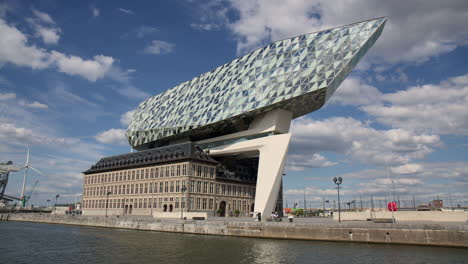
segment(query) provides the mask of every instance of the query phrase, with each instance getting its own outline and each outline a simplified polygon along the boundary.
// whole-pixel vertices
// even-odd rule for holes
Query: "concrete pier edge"
[[[208,235],[215,235],[260,238],[344,242],[407,245],[451,247],[468,248],[468,225],[465,223],[445,225],[436,223],[432,224],[407,223],[385,224],[372,223],[368,222],[356,223],[275,223],[271,222],[265,223],[259,222],[227,221],[217,221],[204,220],[200,221],[188,220],[159,220],[150,218],[126,217],[76,216],[39,214],[0,214],[0,221],[9,221],[28,222],[85,226],[150,231]]]

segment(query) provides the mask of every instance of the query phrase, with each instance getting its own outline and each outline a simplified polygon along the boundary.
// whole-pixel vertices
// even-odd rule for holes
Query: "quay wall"
[[[210,235],[218,235],[263,238],[291,239],[370,243],[423,245],[428,246],[468,247],[468,225],[464,223],[440,224],[399,223],[391,224],[366,222],[350,223],[303,223],[238,221],[204,220],[199,221],[189,220],[184,221],[173,219],[156,219],[149,217],[120,217],[82,216],[39,214],[0,214],[0,220],[9,221],[17,221],[73,225],[142,230]]]
[[[437,222],[468,222],[468,212],[462,211],[394,211],[394,217],[396,221],[411,221],[424,222],[428,221]],[[375,218],[392,218],[392,212],[388,211],[375,211],[368,210],[360,212],[341,212],[341,221],[364,221],[368,219]],[[336,211],[333,216],[334,220],[338,220],[338,214]]]

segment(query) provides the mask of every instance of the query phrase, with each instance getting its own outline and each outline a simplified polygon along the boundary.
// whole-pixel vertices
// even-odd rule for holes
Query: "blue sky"
[[[284,182],[286,199],[290,206],[296,200],[301,205],[305,191],[309,205],[321,206],[323,199],[335,200],[335,191],[331,178],[342,175],[344,201],[373,196],[378,200],[391,195],[391,177],[395,178],[397,195],[403,200],[430,200],[438,196],[447,201],[449,193],[454,203],[468,203],[468,62],[468,31],[466,27],[468,7],[465,1],[379,1],[363,0],[350,2],[313,0],[139,1],[89,1],[69,2],[48,0],[44,1],[0,1],[0,161],[12,160],[17,164],[24,164],[27,145],[31,148],[31,165],[43,172],[45,177],[32,173],[27,186],[39,180],[31,203],[41,204],[59,193],[63,202],[80,198],[82,180],[81,173],[101,157],[128,152],[130,148],[123,135],[133,110],[142,100],[208,71],[256,48],[280,39],[381,16],[388,16],[387,25],[381,37],[328,103],[320,110],[294,121],[291,128],[293,135]],[[19,196],[22,174],[14,173],[7,189],[7,193]]]

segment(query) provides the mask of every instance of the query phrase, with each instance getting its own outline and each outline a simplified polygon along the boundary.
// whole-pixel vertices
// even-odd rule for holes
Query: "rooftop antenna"
[[[24,168],[25,170],[23,178],[23,182],[22,186],[21,195],[20,200],[21,198],[21,207],[24,207],[27,200],[25,196],[25,190],[27,179],[28,174],[28,170],[29,168],[33,170],[43,176],[44,176],[41,172],[34,168],[29,165],[29,160],[30,150],[28,146],[27,150],[26,163],[24,167],[22,169]]]

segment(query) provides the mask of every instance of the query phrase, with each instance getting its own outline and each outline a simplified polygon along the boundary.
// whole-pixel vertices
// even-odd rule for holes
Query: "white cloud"
[[[416,0],[408,2],[403,0],[387,1],[360,0],[354,1],[325,0],[230,0],[230,7],[238,14],[234,20],[226,21],[225,13],[218,14],[220,5],[229,6],[226,2],[214,1],[208,1],[212,4],[200,5],[199,9],[205,13],[206,23],[215,22],[228,27],[237,38],[238,48],[238,53],[245,53],[272,41],[288,38],[297,35],[312,32],[381,16],[388,16],[388,20],[385,30],[374,48],[369,52],[377,59],[392,63],[403,62],[418,62],[423,61],[433,56],[454,50],[458,46],[465,45],[468,34],[468,29],[465,24],[468,13],[468,6],[464,0],[443,1],[433,0]]]
[[[48,105],[40,103],[36,101],[29,103],[23,100],[18,101],[19,105],[30,108],[41,109],[48,109]]]
[[[0,61],[12,63],[19,66],[26,66],[30,67],[34,69],[42,69],[48,67],[50,64],[49,58],[49,54],[43,49],[37,47],[33,45],[28,45],[26,36],[16,28],[8,25],[6,23],[3,19],[0,19],[0,35],[2,36],[0,39]]]
[[[47,28],[40,25],[35,25],[36,33],[39,37],[41,37],[44,43],[49,44],[57,44],[60,38],[60,36],[59,34],[61,30],[59,28],[51,27]]]
[[[129,86],[122,87],[117,89],[117,92],[123,96],[132,99],[144,99],[149,97],[150,95],[150,94],[139,89],[133,86],[129,85]]]
[[[76,56],[71,55],[69,56],[56,51],[52,51],[51,55],[51,59],[55,62],[57,66],[59,71],[66,73],[70,75],[76,75],[84,77],[90,81],[94,82],[98,79],[102,78],[108,73],[111,68],[115,60],[111,57],[100,55],[93,56],[93,60],[86,60]]]
[[[375,117],[380,123],[391,126],[417,131],[429,131],[434,133],[464,135],[468,135],[468,74],[453,78],[436,85],[430,84],[412,87],[393,93],[385,94],[381,96],[382,103],[378,103],[362,106],[361,109],[370,115]]]
[[[100,11],[99,9],[95,7],[91,7],[91,10],[93,17],[98,17],[100,15]]]
[[[131,10],[130,9],[118,8],[117,10],[125,14],[130,15],[134,15],[134,12]]]
[[[293,134],[291,145],[291,154],[296,154],[305,156],[321,152],[332,152],[349,156],[366,164],[383,165],[388,161],[390,165],[400,165],[405,164],[413,160],[423,158],[428,154],[433,152],[433,148],[442,144],[438,135],[420,134],[402,129],[378,130],[352,118],[335,117],[323,120],[315,120],[307,118],[300,118],[292,122],[291,131]]]
[[[376,87],[364,83],[361,79],[355,77],[351,77],[346,79],[340,86],[330,99],[329,103],[339,103],[345,105],[367,105],[371,104],[380,103],[382,94]]]
[[[3,19],[0,19],[0,34],[3,38],[0,38],[0,62],[6,62],[21,66],[26,66],[35,69],[42,69],[50,67],[56,67],[61,72],[71,75],[77,75],[87,79],[93,82],[103,77],[111,70],[114,58],[102,55],[96,55],[90,60],[84,59],[77,56],[64,54],[60,52],[54,51],[49,52],[44,49],[32,45],[28,45],[26,36],[16,28],[8,25]]]
[[[166,54],[172,52],[175,46],[174,44],[165,41],[159,40],[153,40],[150,45],[149,45],[145,48],[145,52],[153,54]]]
[[[311,155],[297,154],[291,153],[293,154],[288,155],[288,159],[286,163],[286,170],[289,171],[289,170],[294,171],[302,171],[309,168],[320,168],[333,166],[339,163],[336,162],[332,162],[328,160],[323,156],[316,153],[315,153]]]
[[[125,130],[123,129],[109,129],[111,130],[104,131],[96,135],[95,138],[98,142],[106,144],[112,144],[127,145],[128,143],[127,139],[125,135]]]
[[[11,144],[13,143],[21,145],[27,144],[44,145],[53,145],[62,146],[66,143],[64,138],[59,138],[47,136],[40,134],[32,129],[16,126],[15,124],[6,122],[0,122],[0,140]]]
[[[129,126],[131,122],[133,115],[134,114],[136,110],[132,110],[130,111],[129,111],[121,115],[120,122],[121,124],[125,126]]]
[[[144,25],[140,27],[136,30],[136,35],[138,38],[142,38],[146,36],[150,35],[158,31],[159,30],[155,27],[147,26]]]
[[[419,164],[407,164],[400,166],[391,168],[391,170],[393,173],[405,175],[403,174],[413,174],[418,172],[422,170],[422,166]]]
[[[32,11],[34,14],[41,22],[49,24],[55,24],[55,22],[51,17],[49,14],[45,13],[35,9],[32,10]]]
[[[0,101],[7,100],[12,100],[16,98],[16,94],[14,93],[0,93]]]

